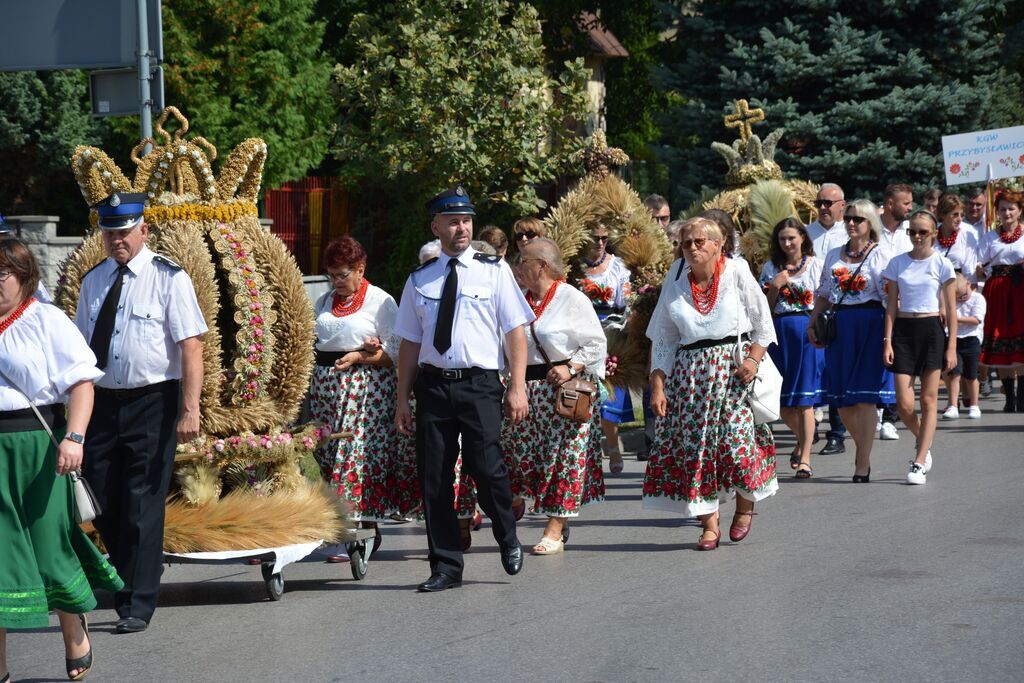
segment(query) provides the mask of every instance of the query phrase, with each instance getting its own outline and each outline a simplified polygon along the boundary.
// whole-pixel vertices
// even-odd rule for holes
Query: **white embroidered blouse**
[[[808,312],[814,308],[814,293],[819,281],[823,263],[817,257],[809,257],[805,268],[799,275],[790,277],[789,283],[780,290],[774,306],[773,313],[777,315],[799,312]],[[767,288],[780,272],[779,268],[769,261],[763,265],[759,281],[763,289]]]
[[[604,378],[607,353],[607,338],[589,297],[565,282],[558,284],[555,294],[535,323],[535,332],[551,362],[566,360],[585,365],[587,369],[600,379]],[[544,360],[537,348],[531,331],[526,329],[527,349],[528,365],[544,364]]]
[[[315,308],[316,317],[315,328],[317,350],[333,352],[358,350],[362,348],[367,337],[379,337],[384,351],[396,364],[400,339],[393,333],[398,310],[395,300],[386,292],[373,284],[368,285],[364,303],[358,311],[346,316],[336,317],[332,312],[334,290],[328,291],[317,300]]]

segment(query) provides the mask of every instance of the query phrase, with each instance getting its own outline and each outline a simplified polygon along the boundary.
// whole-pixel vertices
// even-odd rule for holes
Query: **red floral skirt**
[[[983,292],[987,306],[984,322],[984,336],[979,363],[995,367],[1008,367],[1024,364],[1024,280],[1015,281],[1012,275],[998,275],[990,278],[984,285]]]
[[[600,410],[596,409],[590,422],[578,423],[555,414],[555,387],[544,379],[528,381],[526,385],[529,408],[528,418],[516,425],[507,420],[503,422],[502,444],[514,494],[534,497],[534,512],[559,517],[577,517],[582,506],[603,500],[605,490],[601,465],[601,445]]]
[[[666,382],[667,414],[656,421],[654,446],[651,450],[643,486],[643,504],[645,508],[679,512],[688,518],[717,512],[721,499],[735,492],[752,501],[759,501],[777,492],[775,448],[771,431],[767,425],[755,425],[752,413],[746,398],[749,388],[734,377],[733,344],[725,344],[704,349],[686,350],[678,348],[672,373]]]

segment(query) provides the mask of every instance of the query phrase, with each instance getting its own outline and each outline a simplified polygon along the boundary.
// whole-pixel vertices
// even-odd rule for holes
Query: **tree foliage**
[[[709,148],[710,142],[734,138],[721,124],[734,99],[745,98],[765,109],[768,120],[765,130],[783,126],[786,130],[777,160],[790,176],[841,183],[849,196],[877,193],[887,182],[908,182],[921,187],[942,182],[941,136],[1012,123],[994,99],[993,84],[1011,81],[998,62],[1002,37],[992,31],[993,20],[1006,8],[1004,0],[804,0],[782,2],[758,0],[705,0],[696,3],[679,0],[672,3],[666,16],[674,33],[665,67],[657,72],[657,82],[687,99],[685,103],[672,109],[664,119],[665,139],[660,151],[672,169],[675,198],[686,202],[700,195],[702,186],[720,186],[725,164]]]

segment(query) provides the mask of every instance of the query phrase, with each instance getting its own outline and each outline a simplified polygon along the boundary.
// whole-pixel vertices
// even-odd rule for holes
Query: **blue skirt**
[[[874,405],[895,403],[893,376],[882,362],[882,351],[884,331],[884,308],[871,306],[862,308],[839,308],[836,318],[837,338],[826,348],[825,359],[824,385],[830,404],[842,407],[863,403]]]
[[[601,418],[606,421],[616,423],[621,423],[632,422],[634,419],[633,407],[629,389],[624,387],[615,387],[614,392],[614,396],[606,400],[601,407]]]
[[[825,394],[822,384],[822,375],[824,364],[824,350],[814,347],[807,338],[808,315],[794,314],[774,318],[774,325],[778,342],[769,347],[768,352],[783,378],[781,396],[781,407],[799,407],[819,405],[825,402]]]

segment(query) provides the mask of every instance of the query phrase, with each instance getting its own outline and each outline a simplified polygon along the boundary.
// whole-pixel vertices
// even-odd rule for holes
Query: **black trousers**
[[[149,622],[156,607],[162,570],[164,517],[166,500],[173,470],[179,402],[180,381],[170,381],[149,387],[148,393],[119,395],[98,388],[84,448],[84,473],[96,494],[102,513],[94,522],[109,553],[111,562],[125,583],[125,589],[115,595],[115,608],[120,617],[137,617]]]
[[[518,546],[509,475],[501,448],[500,437],[504,388],[496,370],[454,381],[420,373],[415,382],[417,460],[426,521],[431,571],[461,579],[464,565],[454,494],[454,467],[459,454],[461,434],[462,467],[473,479],[477,488],[479,505],[492,521],[494,537],[501,548]]]

